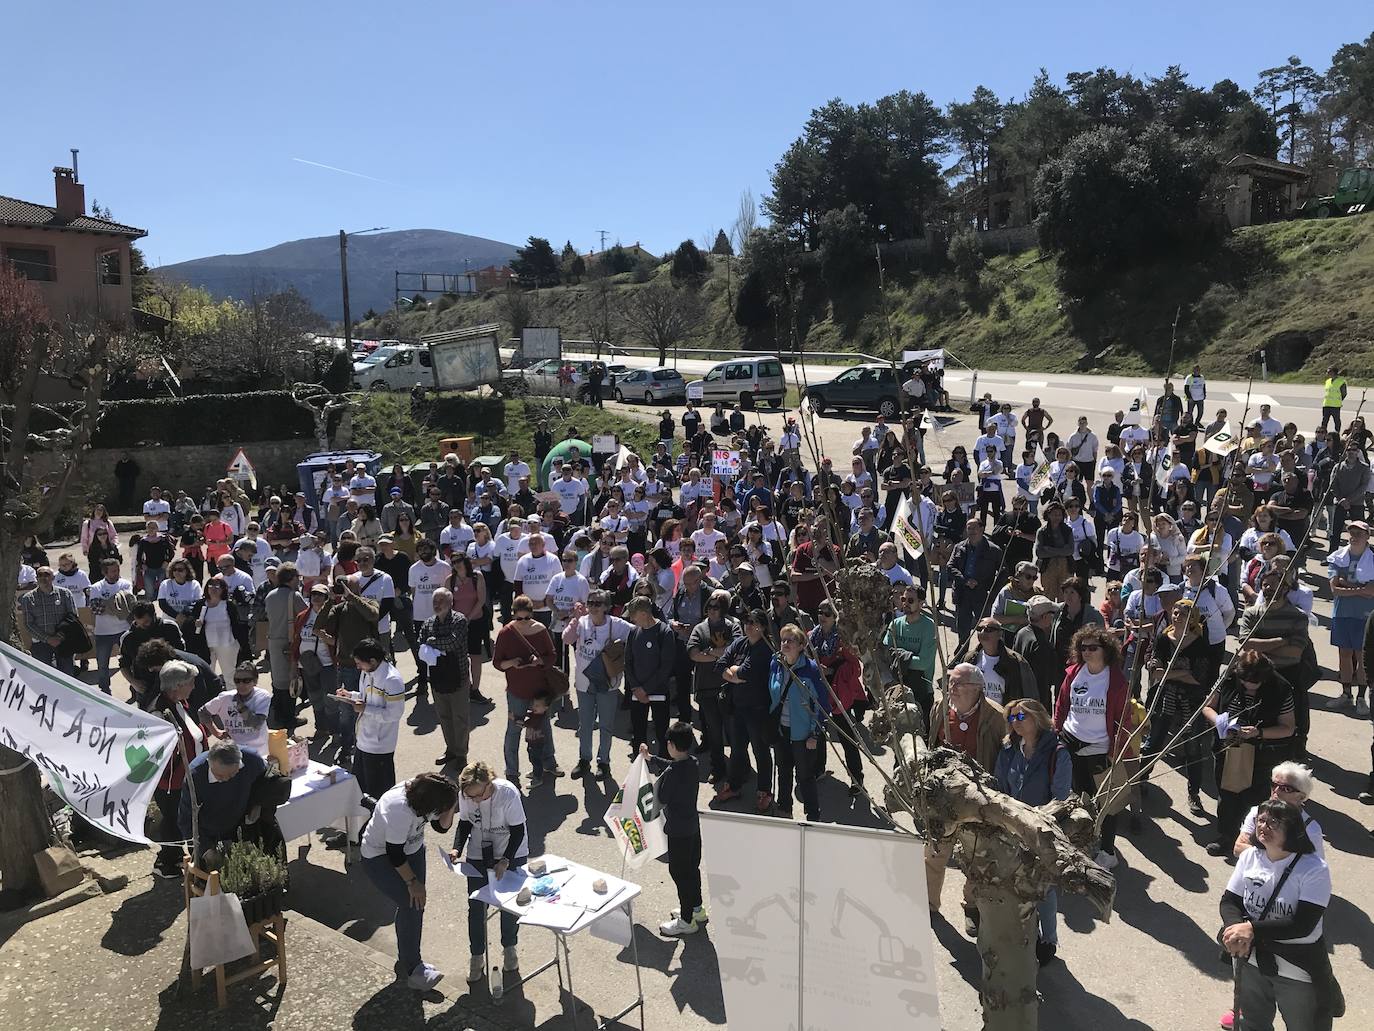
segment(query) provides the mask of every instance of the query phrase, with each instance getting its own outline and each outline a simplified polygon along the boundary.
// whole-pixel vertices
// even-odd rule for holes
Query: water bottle
[[[492,1001],[496,1004],[500,1004],[502,1001],[504,986],[503,985],[503,977],[500,964],[492,966],[490,981],[490,994]]]

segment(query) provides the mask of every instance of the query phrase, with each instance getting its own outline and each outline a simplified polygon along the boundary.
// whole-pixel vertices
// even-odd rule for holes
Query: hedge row
[[[90,446],[101,449],[134,448],[149,445],[205,445],[262,440],[308,439],[314,436],[313,416],[295,403],[287,391],[242,392],[104,402],[102,418],[96,429]],[[35,418],[35,430],[42,432],[55,428],[49,419]],[[65,414],[78,412],[80,406],[74,402],[52,406]]]
[[[500,437],[506,431],[506,408],[502,398],[480,397],[462,393],[446,394],[427,393],[423,400],[412,401],[412,412],[433,427],[453,430],[456,434],[484,437]]]

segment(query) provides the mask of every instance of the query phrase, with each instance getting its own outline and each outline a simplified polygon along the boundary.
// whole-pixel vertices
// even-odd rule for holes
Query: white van
[[[701,379],[689,382],[687,386],[688,399],[709,404],[720,402],[731,404],[739,402],[741,409],[750,409],[761,403],[767,403],[774,409],[780,409],[784,403],[787,387],[782,364],[776,356],[739,357],[717,364]]]
[[[354,389],[395,391],[413,389],[417,384],[430,390],[435,386],[430,352],[427,346],[401,345],[393,348],[379,360],[353,366]]]

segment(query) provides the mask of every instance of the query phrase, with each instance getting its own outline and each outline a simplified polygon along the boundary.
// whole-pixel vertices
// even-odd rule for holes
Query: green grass
[[[973,368],[1073,372],[1081,355],[1111,349],[1090,372],[1151,376],[1166,371],[1175,312],[1182,309],[1173,366],[1180,373],[1196,362],[1213,378],[1245,379],[1252,367],[1251,357],[1263,347],[1270,350],[1271,380],[1320,382],[1329,364],[1340,364],[1354,382],[1374,380],[1374,215],[1320,221],[1304,220],[1243,229],[1232,235],[1227,249],[1206,267],[1169,262],[1136,268],[1107,285],[1072,317],[1055,284],[1056,261],[1035,251],[990,259],[974,297],[950,276],[892,277],[886,295],[886,314],[876,305],[843,325],[826,312],[810,327],[803,346],[810,351],[852,351],[885,356],[891,347],[944,347]],[[536,323],[561,325],[566,339],[600,335],[601,316],[588,287],[566,286],[539,291]],[[729,312],[725,260],[712,257],[712,273],[702,288],[709,312],[699,337],[683,345],[716,349],[724,356],[744,350],[744,335]],[[407,313],[369,332],[406,336],[500,319],[499,297],[492,294],[458,303],[442,312]],[[1310,350],[1297,367],[1278,372],[1276,336],[1301,334]],[[626,275],[614,278],[617,293],[639,289]],[[740,261],[731,261],[730,294],[738,290]]]
[[[374,392],[366,395],[353,415],[353,446],[381,451],[387,462],[398,461],[409,463],[436,460],[440,457],[438,442],[442,437],[475,435],[475,455],[503,454],[515,449],[525,455],[533,454],[533,436],[540,420],[547,420],[556,442],[568,437],[573,427],[588,442],[594,434],[615,433],[624,443],[641,454],[649,454],[657,440],[656,427],[608,409],[604,410],[575,404],[560,406],[552,399],[533,398],[504,401],[504,428],[498,432],[484,432],[470,423],[437,425],[417,416],[407,394]]]

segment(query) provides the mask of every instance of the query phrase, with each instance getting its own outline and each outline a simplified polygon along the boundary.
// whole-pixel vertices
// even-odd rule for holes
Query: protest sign
[[[144,831],[146,808],[164,768],[177,747],[177,732],[169,722],[115,699],[48,666],[6,644],[0,643],[0,743],[31,760],[45,774],[52,789],[86,819],[108,833],[126,840],[149,843]]]
[[[740,452],[722,449],[713,449],[711,475],[728,479],[732,479],[739,475],[741,463]]]
[[[611,830],[623,859],[630,868],[638,868],[648,861],[664,854],[667,849],[665,822],[655,794],[655,779],[649,771],[644,756],[636,757],[625,782],[617,792],[604,817],[605,822]]]

